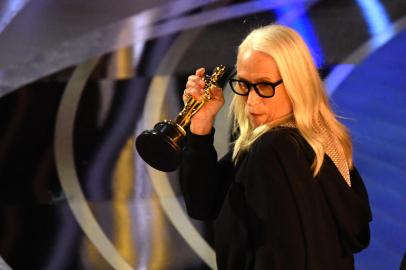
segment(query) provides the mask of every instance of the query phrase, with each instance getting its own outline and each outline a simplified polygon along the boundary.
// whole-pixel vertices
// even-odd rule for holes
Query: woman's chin
[[[249,118],[252,126],[255,128],[256,128],[266,123],[266,119],[263,118],[265,117],[259,116],[250,116]]]

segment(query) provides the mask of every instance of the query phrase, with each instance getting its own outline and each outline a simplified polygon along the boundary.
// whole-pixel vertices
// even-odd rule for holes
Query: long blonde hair
[[[326,150],[323,146],[323,135],[319,130],[324,130],[341,145],[348,167],[352,169],[352,143],[348,132],[345,126],[339,122],[331,108],[322,82],[308,48],[298,33],[289,27],[274,24],[255,29],[243,40],[238,49],[238,57],[245,51],[251,49],[265,53],[273,57],[277,65],[293,108],[293,119],[298,130],[314,151],[316,156],[312,166],[314,176],[318,174],[323,163]],[[274,127],[284,122],[288,116],[255,128],[251,124],[245,113],[245,101],[242,96],[234,95],[231,106],[231,111],[234,121],[234,130],[239,130],[239,136],[235,142],[233,153],[233,160],[237,161],[241,153],[248,151],[250,147],[257,138]]]

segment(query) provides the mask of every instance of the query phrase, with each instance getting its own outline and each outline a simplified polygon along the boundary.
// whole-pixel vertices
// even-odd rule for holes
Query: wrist
[[[211,133],[213,127],[214,119],[209,119],[211,120],[199,121],[193,121],[192,119],[190,126],[190,130],[193,134],[200,135],[207,135]]]

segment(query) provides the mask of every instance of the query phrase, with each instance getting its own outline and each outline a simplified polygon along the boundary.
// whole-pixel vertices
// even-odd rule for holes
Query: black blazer
[[[354,269],[353,253],[360,251],[369,245],[371,213],[367,193],[359,173],[354,169],[350,172],[352,187],[348,186],[330,158],[326,156],[319,175],[313,178],[311,168],[315,153],[295,128],[275,128],[260,137],[240,160],[237,165],[233,164],[230,152],[218,162],[216,152],[213,146],[214,130],[211,135],[203,136],[189,134],[185,154],[181,168],[180,182],[188,213],[192,218],[214,221],[215,235],[215,248],[218,268],[222,270],[255,269],[304,269],[315,270]]]

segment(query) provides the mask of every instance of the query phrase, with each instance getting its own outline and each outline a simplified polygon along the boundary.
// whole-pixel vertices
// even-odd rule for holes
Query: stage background
[[[181,97],[187,76],[200,66],[209,71],[219,64],[224,64],[231,69],[235,63],[236,48],[246,34],[255,27],[276,22],[293,27],[305,38],[326,84],[333,106],[353,135],[355,161],[368,190],[373,213],[370,247],[356,255],[356,269],[399,269],[406,250],[406,70],[406,0],[280,0],[276,1],[162,0],[81,1],[77,0],[2,0],[0,7],[0,269],[80,270],[85,269],[209,269],[215,268],[211,224],[187,218],[177,180],[177,172],[167,174],[156,171],[145,164],[134,150],[134,137],[163,119],[173,119],[181,108]],[[227,109],[223,109],[216,123],[216,148],[221,156],[229,147],[230,122],[227,118]],[[225,86],[226,108],[230,101],[231,91]]]

